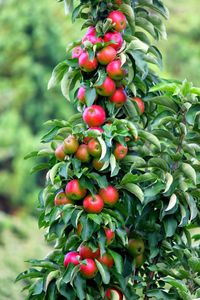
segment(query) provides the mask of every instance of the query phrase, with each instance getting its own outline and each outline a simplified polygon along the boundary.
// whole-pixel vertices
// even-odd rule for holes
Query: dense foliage
[[[61,89],[64,96],[77,107],[80,113],[74,115],[66,121],[52,120],[46,123],[50,128],[41,141],[48,145],[38,152],[33,152],[27,157],[38,156],[47,157],[46,162],[36,166],[35,170],[47,169],[46,186],[39,196],[40,215],[39,226],[47,228],[46,239],[54,244],[54,250],[43,260],[30,260],[32,268],[19,275],[17,279],[38,278],[28,285],[29,291],[28,299],[123,299],[190,299],[199,297],[199,249],[192,246],[190,228],[199,225],[198,201],[200,194],[199,158],[200,150],[200,105],[199,100],[200,90],[187,81],[181,82],[160,79],[152,69],[151,64],[161,67],[162,59],[160,52],[152,43],[152,38],[157,39],[167,36],[162,18],[168,18],[168,11],[161,1],[140,0],[136,1],[94,1],[84,0],[73,9],[72,17],[73,21],[80,17],[84,19],[83,28],[90,27],[84,39],[68,46],[66,59],[57,65],[47,86],[51,88],[61,82]],[[99,53],[107,47],[115,49],[117,53],[110,63],[103,63]],[[116,10],[127,19],[127,27],[120,23],[118,28],[113,22],[111,13]],[[117,76],[112,67],[113,61],[120,61]],[[112,95],[119,90],[124,96],[122,101]],[[66,9],[72,10],[74,1],[65,1]],[[108,187],[113,191],[107,195]],[[112,238],[108,237],[108,231],[112,234]]]

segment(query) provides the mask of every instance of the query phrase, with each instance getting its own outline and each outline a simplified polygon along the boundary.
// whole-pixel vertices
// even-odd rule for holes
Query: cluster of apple
[[[87,189],[83,188],[80,183],[81,182],[77,179],[72,179],[74,180],[69,181],[66,186],[65,191],[61,191],[57,193],[54,200],[54,204],[57,206],[68,204],[73,204],[75,200],[76,201],[83,200],[83,206],[84,210],[88,213],[100,213],[103,209],[105,205],[109,207],[113,207],[117,202],[119,199],[119,194],[116,188],[110,185],[109,185],[105,188],[101,188],[98,193],[99,194],[91,195],[92,194],[87,195]]]

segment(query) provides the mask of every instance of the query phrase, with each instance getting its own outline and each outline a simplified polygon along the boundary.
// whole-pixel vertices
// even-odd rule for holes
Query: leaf
[[[148,162],[148,167],[151,167],[158,168],[164,171],[167,171],[169,168],[165,160],[161,158],[151,158]]]
[[[189,219],[188,213],[183,205],[180,204],[181,218],[181,220],[178,226],[181,227],[187,226],[186,225]]]
[[[163,193],[166,193],[170,188],[173,182],[173,177],[170,173],[166,173],[165,177],[166,183],[166,187]]]
[[[77,295],[80,300],[84,300],[85,299],[86,285],[86,281],[87,280],[83,279],[83,277],[78,274],[75,279],[74,281],[74,285],[76,289]]]
[[[140,187],[135,184],[131,183],[129,183],[124,185],[123,184],[122,188],[127,190],[128,191],[133,194],[142,202],[144,201],[144,196],[143,192]]]
[[[97,139],[99,142],[101,146],[101,150],[102,150],[101,156],[99,160],[104,160],[102,159],[106,156],[107,148],[106,143],[104,141],[101,137],[97,137]]]
[[[157,137],[149,132],[142,130],[140,130],[138,135],[139,135],[140,138],[153,144],[160,150],[161,150],[161,146],[160,142]]]
[[[175,102],[171,97],[163,96],[157,96],[155,97],[150,98],[146,98],[144,99],[148,102],[152,102],[158,105],[164,106],[165,107],[174,112],[177,112],[178,111],[178,107],[176,103]]]
[[[120,168],[118,164],[114,155],[115,154],[111,154],[110,159],[111,173],[111,177],[116,176],[118,173]]]
[[[123,260],[121,256],[122,255],[120,255],[116,252],[112,250],[108,249],[108,253],[113,257],[114,261],[115,267],[118,273],[122,274],[123,270]]]
[[[75,266],[71,263],[69,263],[66,270],[63,275],[62,279],[66,284],[71,281],[72,274],[74,267]]]
[[[49,176],[52,184],[54,184],[54,182],[55,176],[56,176],[59,169],[63,164],[63,162],[58,162],[60,163],[55,164],[51,170],[49,172]]]
[[[140,168],[141,166],[141,168],[146,166],[146,161],[141,157],[134,155],[128,155],[123,159],[122,163],[125,164],[133,164],[135,168]]]
[[[99,261],[95,259],[96,264],[99,271],[101,275],[103,283],[105,284],[109,284],[110,280],[110,273],[106,267],[107,266],[105,266],[99,262]]]
[[[190,164],[186,163],[182,163],[181,168],[184,174],[187,178],[191,179],[194,184],[195,186],[196,184],[196,172],[192,166]]]
[[[200,104],[196,104],[198,105],[194,105],[190,107],[186,114],[186,118],[187,122],[191,125],[194,125],[196,117],[199,115],[200,115]]]
[[[174,209],[175,204],[176,206],[177,201],[177,197],[174,193],[170,198],[170,199],[169,203],[166,209],[165,208],[165,212],[171,210],[173,207]]]
[[[94,103],[95,100],[97,95],[96,93],[96,89],[94,88],[86,88],[85,97],[87,106],[89,107],[90,106]]]
[[[66,61],[62,61],[64,62],[59,63],[54,69],[52,73],[51,77],[48,83],[48,90],[54,87],[59,83],[60,83],[68,69],[68,65],[67,65]]]
[[[177,226],[177,222],[175,218],[173,217],[167,217],[162,221],[164,222],[164,226],[166,235],[166,237],[172,237],[174,234],[176,230]]]
[[[128,183],[135,183],[137,181],[138,177],[138,175],[134,175],[131,173],[127,173],[122,179],[120,183],[120,185],[124,185]]]
[[[196,218],[197,214],[198,214],[198,210],[195,202],[191,194],[185,192],[184,195],[188,205],[190,209],[190,221],[191,221]]]
[[[135,18],[134,11],[130,5],[124,3],[120,5],[119,10],[123,13],[124,13],[126,17],[130,27],[132,34],[136,33],[135,32]]]

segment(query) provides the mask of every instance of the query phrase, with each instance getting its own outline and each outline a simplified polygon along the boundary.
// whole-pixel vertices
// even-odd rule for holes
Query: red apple
[[[113,94],[115,91],[116,87],[115,83],[112,79],[107,76],[104,81],[100,86],[96,86],[97,93],[103,96],[109,96],[113,95]]]
[[[79,252],[70,252],[66,254],[64,260],[64,266],[67,268],[70,262],[71,263],[75,265],[78,265],[79,264],[80,256],[78,253]]]
[[[69,181],[66,186],[65,191],[67,197],[72,200],[79,200],[85,197],[85,196],[87,192],[87,190],[85,188],[81,187],[80,182],[76,179],[72,179],[74,180]]]
[[[91,213],[99,213],[103,210],[104,204],[104,202],[102,198],[98,195],[90,195],[85,198],[84,197],[83,203],[83,207],[86,212]]]
[[[111,19],[114,26],[114,29],[119,32],[125,29],[126,27],[127,22],[126,19],[125,15],[121,12],[116,10],[117,11],[112,11],[108,16],[109,19]]]
[[[107,66],[106,70],[109,77],[114,80],[119,80],[123,79],[123,78],[125,74],[125,73],[121,66],[121,61],[119,60],[115,60],[111,62],[107,65]]]
[[[104,65],[107,65],[108,64],[116,58],[116,54],[117,54],[116,50],[112,47],[111,46],[107,46],[100,50],[97,54],[97,58],[98,62]]]
[[[102,43],[103,41],[101,37],[97,37],[96,32],[96,31],[95,27],[91,26],[90,26],[85,36],[83,37],[82,42],[83,44],[86,41],[88,41],[92,43],[92,44],[96,44],[98,42]]]
[[[102,255],[103,256],[98,257],[98,261],[105,265],[109,268],[113,268],[112,267],[114,263],[114,261],[112,257],[109,253],[106,253]]]
[[[116,159],[117,160],[121,160],[127,155],[128,151],[128,147],[123,145],[119,143],[117,143],[114,150],[114,155]]]
[[[98,270],[96,265],[93,259],[87,258],[89,259],[86,259],[82,262],[80,264],[80,271],[82,275],[86,278],[90,279],[94,277],[95,277],[96,274]]]
[[[145,109],[145,107],[144,103],[142,99],[138,97],[136,97],[132,98],[133,101],[137,103],[139,109],[140,115],[144,113]]]
[[[79,46],[75,47],[72,51],[72,58],[79,58],[82,53],[83,53],[83,49]]]
[[[75,157],[82,162],[84,162],[85,163],[90,161],[90,157],[89,150],[87,146],[88,145],[82,144],[81,144],[77,150],[75,154]]]
[[[85,96],[85,91],[86,91],[85,87],[81,86],[78,91],[77,96],[78,100],[82,103],[85,104],[85,99],[86,101]]]
[[[104,37],[104,42],[109,42],[114,41],[115,43],[108,45],[114,48],[115,50],[119,50],[121,47],[123,43],[123,39],[121,34],[119,32],[115,31],[116,32],[107,32]]]
[[[123,300],[123,295],[120,290],[119,290],[115,288],[111,288],[107,289],[105,293],[106,299],[113,300],[111,299],[119,300]]]
[[[93,165],[94,169],[98,171],[103,167],[104,163],[104,162],[99,161],[99,159],[98,158],[94,158],[92,162],[92,167]]]
[[[88,147],[88,150],[89,154],[93,156],[94,157],[100,157],[102,152],[101,146],[99,142],[95,139],[94,138],[90,140],[87,147]]]
[[[120,6],[122,3],[123,5],[123,1],[121,0],[114,0],[114,4],[116,4]]]
[[[54,199],[54,203],[56,207],[57,206],[68,204],[73,204],[72,200],[68,199],[65,194],[64,191],[61,191],[57,193]]]
[[[110,245],[113,241],[115,238],[115,232],[114,232],[109,228],[104,228],[104,229],[106,236],[107,240],[107,244]]]
[[[98,66],[98,62],[96,58],[93,58],[91,61],[89,58],[89,54],[86,52],[84,52],[80,55],[79,60],[79,65],[81,69],[85,72],[90,72],[94,71],[97,67]]]
[[[96,127],[102,126],[106,119],[106,114],[104,109],[101,106],[97,105],[93,105],[91,106],[86,108],[83,113],[83,119],[86,124],[90,127]]]
[[[114,93],[109,99],[110,101],[114,103],[116,107],[120,107],[126,102],[127,98],[127,96],[125,90],[121,88],[118,88]]]
[[[64,160],[66,155],[64,151],[63,144],[59,145],[58,145],[55,151],[55,155],[57,159],[61,161]]]
[[[110,206],[114,206],[117,202],[119,199],[119,194],[116,188],[110,185],[105,188],[101,188],[99,191],[99,194],[102,199],[103,199],[104,203]]]
[[[100,249],[99,248],[95,251],[92,250],[89,246],[85,245],[81,245],[79,252],[81,259],[88,259],[86,258],[97,259],[95,258],[99,257],[100,253]]]
[[[77,150],[79,146],[79,144],[77,138],[73,135],[69,135],[64,141],[63,145],[64,151],[67,154],[74,154]]]

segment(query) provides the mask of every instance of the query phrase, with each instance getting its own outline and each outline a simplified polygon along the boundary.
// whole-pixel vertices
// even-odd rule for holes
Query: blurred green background
[[[80,24],[71,24],[70,16],[65,16],[62,4],[52,0],[37,1],[33,0],[0,0],[0,7],[0,150],[0,280],[0,300],[8,299],[17,300],[25,298],[20,292],[22,286],[14,284],[14,280],[17,274],[25,269],[28,265],[23,261],[34,257],[41,258],[47,254],[50,249],[43,240],[43,232],[38,230],[36,217],[37,213],[37,195],[44,182],[44,174],[30,175],[30,171],[34,164],[33,160],[23,160],[25,154],[38,148],[43,128],[42,124],[50,118],[66,118],[73,112],[72,108],[61,95],[59,88],[48,91],[46,87],[53,67],[60,61],[65,58],[65,48],[68,43],[81,37]],[[163,54],[164,62],[164,69],[161,76],[182,79],[186,78],[198,85],[200,80],[200,21],[198,13],[199,7],[199,0],[164,0],[170,9],[171,17],[167,24],[168,41],[163,41],[158,44]]]

